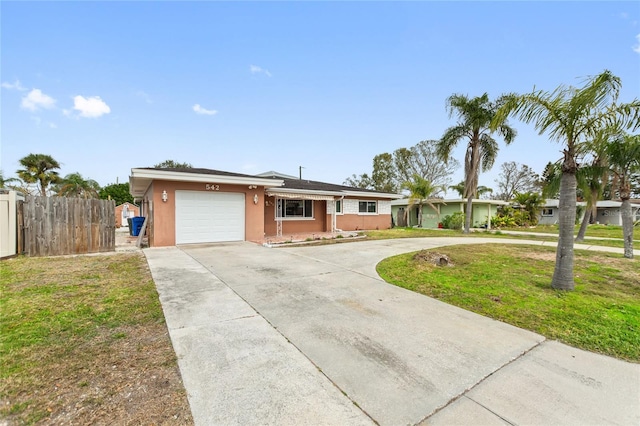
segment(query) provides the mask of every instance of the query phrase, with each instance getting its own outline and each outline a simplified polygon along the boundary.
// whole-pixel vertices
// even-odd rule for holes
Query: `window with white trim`
[[[543,208],[542,211],[542,216],[553,216],[553,209],[551,208]]]
[[[358,209],[359,214],[376,214],[377,212],[377,201],[359,201],[359,211]]]
[[[342,200],[336,200],[335,203],[335,213],[338,214],[342,214]]]
[[[291,199],[278,199],[276,209],[276,218],[313,218],[313,200]]]

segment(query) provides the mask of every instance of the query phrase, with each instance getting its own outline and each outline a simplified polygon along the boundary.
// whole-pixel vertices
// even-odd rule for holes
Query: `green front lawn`
[[[190,424],[190,414],[156,290],[143,255],[136,253],[123,254],[45,258],[19,257],[0,261],[0,402],[0,417],[12,424],[31,424],[39,422],[51,424],[158,424],[172,417],[186,424]]]
[[[599,237],[606,238],[623,239],[622,226],[606,225],[593,225],[588,225],[586,232],[585,237]],[[538,225],[530,228],[528,227],[506,228],[504,229],[524,232],[533,232],[548,233],[558,235],[559,231],[559,225]],[[634,239],[640,239],[640,228],[635,227],[634,230]],[[574,236],[578,233],[581,225],[576,225],[574,231]]]
[[[555,291],[550,286],[555,260],[555,249],[551,247],[489,244],[444,247],[432,250],[450,257],[455,266],[439,267],[414,258],[415,253],[400,255],[386,259],[377,266],[378,273],[388,282],[507,323],[521,327],[580,348],[636,362],[640,361],[640,268],[637,260],[629,260],[617,255],[576,250],[575,276],[576,290],[569,292]]]

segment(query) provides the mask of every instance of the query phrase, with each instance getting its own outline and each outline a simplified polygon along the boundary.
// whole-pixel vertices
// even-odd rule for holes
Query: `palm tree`
[[[615,132],[613,129],[603,129],[596,132],[594,139],[586,144],[587,150],[592,153],[591,163],[577,170],[577,186],[581,189],[587,202],[586,211],[577,235],[574,241],[583,241],[585,236],[588,223],[594,223],[597,213],[597,202],[602,196],[605,185],[608,180],[607,156],[605,150],[608,142]]]
[[[545,201],[541,194],[529,191],[524,193],[515,193],[514,201],[527,213],[528,218],[528,222],[532,225],[537,225],[538,221],[538,212],[540,208],[544,205]]]
[[[631,188],[630,183],[632,171],[640,166],[640,135],[627,135],[616,139],[608,144],[606,149],[612,172],[618,177],[618,186],[620,198],[622,202],[621,210],[624,242],[624,257],[629,258],[633,258],[633,224],[632,211],[630,202]]]
[[[67,175],[61,180],[57,186],[57,192],[58,196],[86,198],[98,198],[99,194],[100,186],[96,181],[91,179],[85,180],[80,173],[73,173]]]
[[[461,198],[466,198],[465,189],[465,181],[463,180],[457,184],[449,186],[448,188],[457,192]],[[477,188],[477,196],[480,197],[484,194],[489,193],[493,193],[493,189],[485,186],[479,185]]]
[[[46,196],[48,186],[53,183],[55,183],[59,180],[59,176],[55,169],[60,169],[60,164],[49,155],[41,154],[29,154],[18,161],[25,168],[17,170],[17,174],[24,182],[29,184],[34,183],[38,183],[39,191],[41,196]]]
[[[410,192],[407,213],[409,213],[413,207],[418,206],[418,227],[422,227],[422,208],[424,204],[428,205],[436,211],[438,209],[428,200],[444,189],[444,187],[432,185],[429,181],[417,174],[414,174],[412,180],[403,183],[402,187]]]
[[[458,124],[447,129],[437,145],[437,151],[439,156],[443,161],[448,162],[453,148],[462,140],[467,140],[464,171],[465,175],[465,184],[464,195],[467,199],[467,208],[465,222],[464,233],[469,233],[472,213],[472,199],[477,196],[478,184],[478,177],[480,170],[487,171],[493,166],[498,150],[498,144],[491,135],[497,131],[507,144],[511,143],[515,137],[516,131],[507,124],[506,115],[499,124],[495,115],[502,102],[502,97],[495,102],[490,101],[487,92],[481,96],[470,99],[466,95],[454,94],[446,100],[450,118],[455,113],[459,118]],[[491,129],[490,124],[496,122],[495,128]]]
[[[552,92],[537,90],[525,95],[510,95],[506,97],[504,105],[498,110],[491,127],[497,129],[511,113],[526,123],[533,122],[541,134],[548,133],[551,138],[564,144],[560,187],[559,208],[559,239],[557,247],[555,267],[551,285],[554,289],[570,290],[574,288],[573,266],[574,262],[573,248],[574,244],[573,235],[576,213],[576,192],[577,188],[576,175],[578,168],[577,157],[584,142],[593,138],[597,130],[616,124],[621,127],[636,128],[640,125],[640,102],[636,100],[627,104],[616,104],[621,85],[620,79],[607,70],[600,74],[587,80],[582,88],[560,86]]]
[[[19,179],[15,178],[5,178],[2,170],[0,170],[0,188],[13,188],[13,186],[8,184],[10,184],[15,182],[20,183]]]

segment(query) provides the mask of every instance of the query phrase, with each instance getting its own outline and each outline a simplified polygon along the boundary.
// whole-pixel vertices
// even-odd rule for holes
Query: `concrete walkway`
[[[541,336],[385,283],[375,273],[375,264],[390,255],[440,246],[466,243],[535,244],[554,245],[549,242],[478,238],[423,238],[271,249],[248,243],[229,243],[205,246],[145,250],[158,291],[196,424],[305,424],[350,425],[378,423],[384,425],[427,424],[640,424],[640,366],[547,341]]]

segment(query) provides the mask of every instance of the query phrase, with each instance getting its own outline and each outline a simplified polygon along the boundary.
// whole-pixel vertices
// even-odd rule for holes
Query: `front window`
[[[313,218],[313,200],[280,199],[279,199],[277,201],[276,218]]]
[[[377,213],[377,202],[375,201],[359,201],[359,213],[362,214],[373,214]]]
[[[543,208],[542,211],[542,216],[553,216],[553,209],[549,208]]]
[[[341,214],[342,212],[342,200],[336,200],[335,203],[335,211],[337,214]]]

